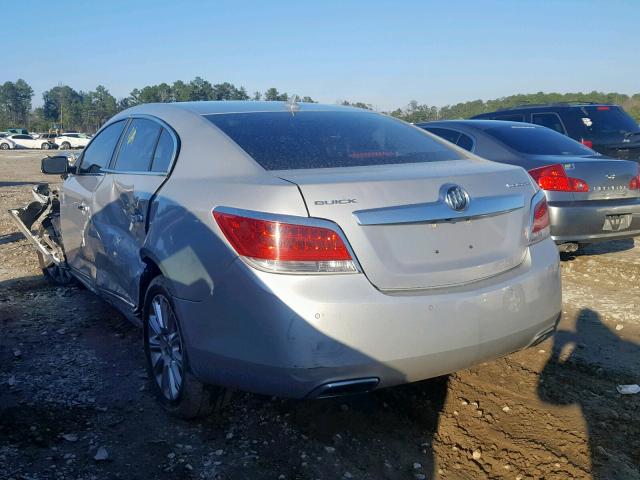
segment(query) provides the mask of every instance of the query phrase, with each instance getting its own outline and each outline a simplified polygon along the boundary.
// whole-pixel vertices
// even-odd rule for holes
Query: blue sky
[[[370,103],[383,110],[402,106],[413,100],[434,105],[538,91],[585,91],[598,90],[640,93],[640,1],[525,1],[371,1],[183,1],[32,1],[22,7],[9,0],[0,0],[9,16],[2,15],[0,82],[24,78],[35,90],[34,104],[41,104],[42,91],[61,83],[87,91],[102,83],[118,98],[126,96],[134,87],[201,76],[214,83],[227,81],[244,86],[251,92],[272,87],[331,103],[345,99]]]

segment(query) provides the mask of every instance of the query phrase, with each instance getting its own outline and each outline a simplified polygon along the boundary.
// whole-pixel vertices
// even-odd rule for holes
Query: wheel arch
[[[153,253],[144,248],[140,252],[141,259],[144,264],[144,267],[139,277],[138,288],[137,311],[141,313],[144,306],[145,296],[148,288],[152,280],[158,276],[162,275],[169,280],[165,272],[160,267],[161,263],[153,254]]]

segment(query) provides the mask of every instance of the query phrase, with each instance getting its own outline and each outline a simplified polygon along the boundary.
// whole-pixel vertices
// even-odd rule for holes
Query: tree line
[[[14,127],[22,127],[39,132],[55,128],[93,133],[106,121],[121,110],[143,103],[212,100],[251,100],[286,101],[295,96],[272,87],[263,92],[257,91],[249,94],[245,88],[228,82],[213,84],[199,76],[188,82],[177,80],[171,84],[163,83],[132,90],[128,96],[118,100],[101,84],[91,91],[78,91],[67,85],[56,86],[43,93],[43,106],[32,109],[33,88],[21,78],[14,82],[8,81],[0,85],[0,131]],[[434,120],[466,118],[485,112],[519,105],[569,101],[584,101],[619,104],[640,122],[640,94],[629,95],[612,92],[608,93],[594,91],[587,93],[550,93],[518,94],[485,101],[475,100],[440,107],[411,101],[407,106],[386,113],[409,122],[417,122]],[[345,105],[374,110],[373,105],[358,101],[341,101]],[[315,102],[310,96],[294,95],[302,102]]]

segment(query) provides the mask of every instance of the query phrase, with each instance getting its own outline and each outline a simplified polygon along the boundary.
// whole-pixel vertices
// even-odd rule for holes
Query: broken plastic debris
[[[99,447],[94,457],[95,461],[104,461],[108,459],[109,455],[105,447]]]
[[[617,391],[621,394],[635,394],[640,393],[640,385],[636,384],[632,384],[630,385],[618,385],[617,387]]]

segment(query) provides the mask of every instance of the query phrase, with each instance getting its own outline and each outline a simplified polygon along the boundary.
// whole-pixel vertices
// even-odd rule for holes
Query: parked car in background
[[[37,139],[30,135],[20,134],[15,134],[9,135],[6,138],[10,140],[15,144],[15,148],[19,148],[40,149],[46,150],[56,148],[55,144],[52,143],[45,139]]]
[[[472,119],[489,119],[510,121],[527,122],[545,126],[574,139],[602,154],[621,159],[633,160],[640,162],[640,128],[637,122],[618,105],[577,102],[536,105],[526,105],[478,115]]]
[[[72,148],[82,148],[86,147],[92,137],[83,133],[73,133],[63,133],[57,136],[54,140],[60,149],[64,150]]]
[[[16,148],[16,144],[10,139],[5,136],[4,137],[0,136],[0,150],[5,150],[14,149]]]
[[[635,162],[614,159],[599,154],[584,145],[548,128],[538,125],[516,122],[485,120],[461,120],[457,121],[440,121],[417,124],[422,128],[489,160],[521,166],[527,170],[539,186],[545,191],[549,205],[552,237],[563,251],[576,251],[580,245],[600,241],[640,236],[640,166]]]
[[[9,134],[18,134],[29,135],[29,133],[27,129],[21,128],[10,128],[5,131]]]
[[[55,143],[55,139],[56,139],[58,135],[55,133],[40,133],[37,138],[40,139],[45,139],[51,142],[51,143]]]
[[[41,165],[45,173],[66,175],[60,196],[35,191],[36,204],[10,212],[20,229],[37,247],[45,273],[62,282],[73,276],[136,321],[141,321],[149,376],[158,399],[168,411],[187,418],[206,412],[225,398],[226,387],[297,398],[314,398],[356,393],[437,376],[538,343],[554,332],[562,308],[558,250],[550,239],[546,197],[523,169],[480,159],[400,120],[359,108],[302,103],[225,101],[141,105],[115,115],[96,135],[71,168],[66,157],[49,157]],[[44,211],[43,234],[31,232],[31,227]]]

